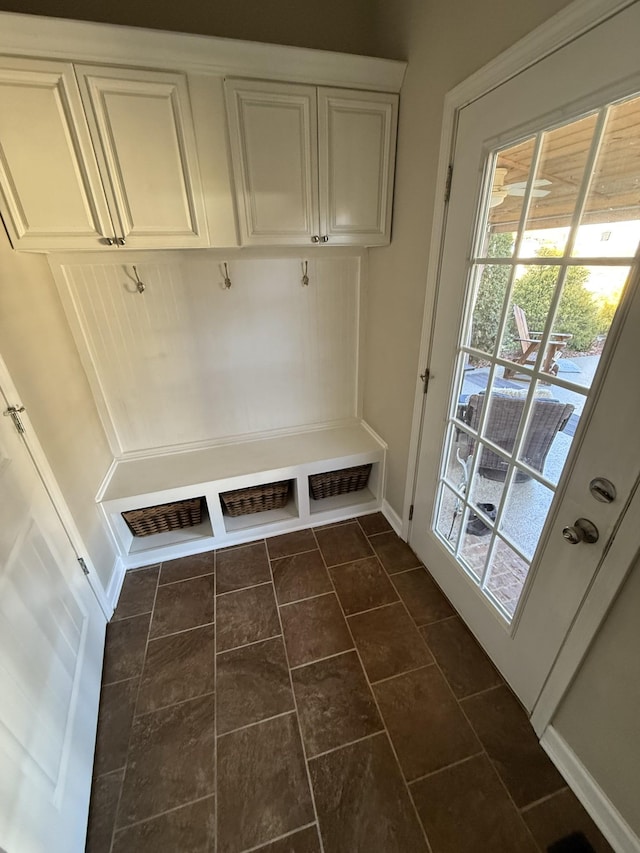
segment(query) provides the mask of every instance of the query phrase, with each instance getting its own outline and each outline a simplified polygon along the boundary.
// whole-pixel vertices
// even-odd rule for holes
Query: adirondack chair
[[[530,332],[525,312],[522,308],[514,303],[513,307],[514,317],[522,350],[521,354],[512,359],[516,364],[531,365],[535,363],[541,342],[542,332]],[[570,333],[552,333],[545,350],[542,367],[543,372],[557,375],[558,371],[557,358],[572,337]],[[504,378],[512,378],[518,371],[512,368],[504,368]]]

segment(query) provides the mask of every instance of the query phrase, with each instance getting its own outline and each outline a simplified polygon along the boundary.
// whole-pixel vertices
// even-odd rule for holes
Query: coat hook
[[[140,279],[135,265],[132,265],[135,277],[136,283],[136,287],[137,291],[141,294],[145,291],[145,285]]]
[[[230,289],[232,285],[231,280],[229,276],[229,272],[227,262],[224,262],[223,267],[224,265],[224,285],[225,289]]]
[[[302,286],[309,286],[308,265],[308,261],[302,261],[302,268],[303,272],[302,279]]]

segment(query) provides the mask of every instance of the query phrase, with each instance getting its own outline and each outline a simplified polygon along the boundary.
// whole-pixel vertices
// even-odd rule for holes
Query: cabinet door
[[[198,166],[195,139],[186,78],[180,74],[89,66],[80,66],[76,68],[90,128],[95,138],[98,161],[107,178],[106,189],[118,220],[118,237],[125,239],[129,248],[178,248],[208,245],[203,195]]]
[[[241,240],[243,245],[306,245],[319,240],[317,172],[317,111],[315,87],[250,81],[227,80],[225,84]]]
[[[398,104],[398,95],[322,88],[318,90],[319,126],[319,146],[321,234],[324,242],[335,244],[379,245],[389,243],[390,236]]]
[[[4,220],[14,248],[35,250],[58,249],[96,249],[107,238],[112,238],[114,233],[72,66],[65,63],[4,58],[0,62],[0,190]]]

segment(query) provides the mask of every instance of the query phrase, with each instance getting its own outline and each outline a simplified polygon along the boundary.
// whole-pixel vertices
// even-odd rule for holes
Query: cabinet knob
[[[317,235],[313,235],[311,238],[311,242],[316,243],[320,242],[320,237]]]
[[[329,237],[325,235],[323,235],[320,240],[322,243],[326,243],[329,241]]]
[[[116,240],[117,244],[121,246],[124,246],[126,242],[125,238],[123,237],[118,237]]]
[[[113,246],[115,242],[115,240],[111,238],[107,237],[103,238],[101,238],[100,242],[104,244],[109,246]]]

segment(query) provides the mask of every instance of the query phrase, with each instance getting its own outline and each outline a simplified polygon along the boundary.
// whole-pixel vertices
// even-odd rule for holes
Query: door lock
[[[565,540],[570,544],[574,545],[583,542],[590,544],[597,542],[599,538],[599,532],[594,523],[585,518],[578,518],[573,526],[568,526],[563,529],[562,534]]]
[[[600,502],[607,503],[611,503],[615,500],[617,493],[614,484],[609,480],[603,477],[599,477],[591,480],[589,484],[589,489],[592,496]]]

